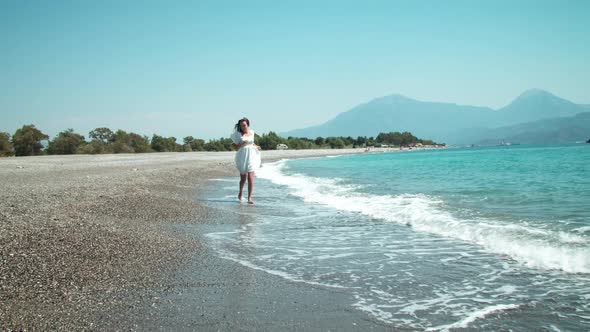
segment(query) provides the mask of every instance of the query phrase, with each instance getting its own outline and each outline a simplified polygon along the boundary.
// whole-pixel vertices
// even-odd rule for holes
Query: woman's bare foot
[[[254,204],[254,203],[251,198],[250,200],[249,198],[248,203],[249,204]]]
[[[238,196],[238,200],[241,201],[242,201],[242,193],[239,193]]]

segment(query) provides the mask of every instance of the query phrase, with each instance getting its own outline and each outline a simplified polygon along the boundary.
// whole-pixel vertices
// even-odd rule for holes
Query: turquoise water
[[[236,194],[235,179],[221,179],[211,186],[212,203],[250,217],[236,231],[208,234],[211,243],[223,257],[297,282],[338,289],[350,295],[353,307],[395,327],[417,330],[452,330],[456,329],[585,331],[590,329],[590,144],[572,144],[556,146],[519,146],[413,151],[283,161],[265,165],[257,174],[256,193],[257,205],[252,207],[226,202]]]

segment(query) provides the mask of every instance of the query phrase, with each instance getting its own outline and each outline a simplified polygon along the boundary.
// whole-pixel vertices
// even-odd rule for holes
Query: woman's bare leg
[[[248,203],[253,205],[252,196],[254,184],[254,172],[248,172],[247,176],[248,180]]]
[[[239,189],[238,199],[241,201],[242,200],[243,192],[243,188],[246,181],[247,175],[248,174],[240,174],[240,178]]]

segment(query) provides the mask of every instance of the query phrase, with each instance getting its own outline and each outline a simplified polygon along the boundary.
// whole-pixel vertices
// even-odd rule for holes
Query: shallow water
[[[207,234],[211,244],[221,256],[293,281],[341,289],[354,299],[354,307],[395,326],[421,330],[451,330],[457,328],[470,328],[482,330],[539,330],[584,331],[590,328],[590,146],[579,144],[555,146],[524,146],[418,151],[282,161],[265,165],[257,174],[254,206],[235,203],[237,181],[233,178],[212,180],[206,197],[210,204],[252,217],[236,230]]]

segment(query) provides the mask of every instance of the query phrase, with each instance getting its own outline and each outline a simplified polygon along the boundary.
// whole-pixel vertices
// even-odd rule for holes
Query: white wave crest
[[[572,273],[590,273],[590,245],[587,239],[578,235],[535,228],[531,226],[510,224],[495,220],[477,219],[463,219],[457,218],[443,208],[444,202],[436,198],[421,194],[383,195],[374,195],[359,192],[355,186],[343,184],[343,180],[311,177],[298,174],[286,175],[283,171],[286,162],[280,161],[265,166],[257,175],[274,183],[288,187],[293,195],[300,197],[306,202],[323,204],[339,210],[358,213],[385,221],[407,225],[418,231],[426,232],[465,241],[479,245],[494,253],[506,255],[531,268],[559,270]]]
[[[448,325],[427,329],[427,331],[448,331],[449,329],[460,328],[467,328],[468,325],[478,319],[482,319],[491,314],[496,312],[509,310],[518,308],[520,306],[513,304],[508,304],[506,305],[500,304],[491,306],[490,306],[472,313],[463,319],[455,323]]]

